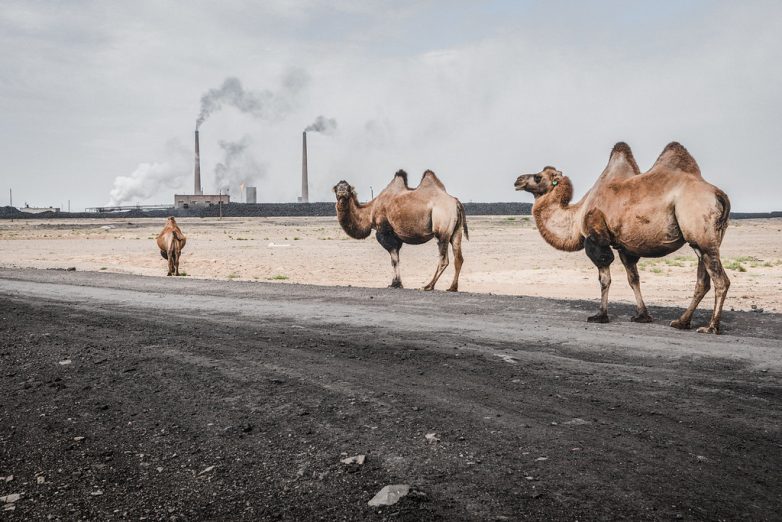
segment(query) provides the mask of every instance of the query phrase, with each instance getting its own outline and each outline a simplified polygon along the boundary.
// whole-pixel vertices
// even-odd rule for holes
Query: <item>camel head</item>
[[[346,181],[343,180],[333,187],[333,190],[336,195],[338,201],[345,198],[349,198],[357,194],[355,188]]]
[[[546,166],[540,173],[523,175],[519,176],[514,184],[517,191],[526,191],[532,194],[537,198],[554,190],[564,179],[562,172],[551,166]]]

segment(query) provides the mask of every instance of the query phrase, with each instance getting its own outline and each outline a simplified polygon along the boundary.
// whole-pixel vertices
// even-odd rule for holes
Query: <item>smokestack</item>
[[[303,134],[302,167],[302,188],[300,201],[303,203],[308,203],[308,177],[307,144],[307,134],[305,130]]]
[[[194,177],[194,195],[202,195],[200,168],[200,157],[199,136],[199,132],[196,128],[195,133],[195,154]]]

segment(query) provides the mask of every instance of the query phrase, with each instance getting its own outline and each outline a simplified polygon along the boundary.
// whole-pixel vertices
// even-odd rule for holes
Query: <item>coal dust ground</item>
[[[21,494],[16,502],[0,502],[0,519],[302,520],[735,519],[776,519],[782,511],[782,317],[773,314],[726,312],[721,337],[679,331],[666,326],[682,310],[653,307],[654,324],[631,324],[632,307],[612,304],[610,325],[586,324],[595,302],[421,291],[194,280],[58,271],[0,270],[0,497]],[[395,505],[377,508],[366,504],[385,484],[409,484],[412,491]],[[364,465],[342,464],[341,458],[366,454]],[[707,322],[706,309],[695,316],[694,327]]]

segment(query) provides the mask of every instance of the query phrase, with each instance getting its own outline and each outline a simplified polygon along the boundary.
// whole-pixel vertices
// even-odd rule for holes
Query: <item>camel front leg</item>
[[[697,308],[699,304],[710,288],[710,279],[702,257],[696,249],[699,259],[697,271],[697,279],[694,294],[691,302],[689,306],[681,316],[680,318],[671,322],[670,326],[680,329],[690,329],[692,315]]]
[[[730,285],[730,281],[722,266],[718,250],[715,249],[710,251],[703,251],[701,257],[705,268],[714,285],[715,297],[715,303],[711,319],[708,326],[704,327],[698,328],[697,332],[702,333],[710,333],[719,334],[719,330],[722,310],[725,298]]]
[[[637,314],[630,319],[634,322],[645,323],[653,322],[652,318],[649,314],[645,304],[642,298],[640,287],[640,279],[637,267],[638,257],[629,255],[619,250],[619,256],[621,261],[626,269],[628,281],[634,293],[637,305]]]
[[[391,259],[392,267],[394,271],[394,276],[390,285],[389,288],[403,288],[399,265],[400,260],[399,253],[403,242],[389,229],[384,227],[379,229],[376,234],[376,240],[389,252]]]
[[[608,323],[609,319],[607,311],[608,295],[611,282],[610,267],[606,266],[604,267],[598,267],[599,275],[599,280],[601,288],[601,304],[599,313],[587,318],[587,322],[604,323]]]
[[[454,256],[454,263],[455,273],[453,281],[451,285],[446,291],[458,292],[458,281],[463,261],[461,246],[462,242],[462,230],[457,230],[451,239],[451,245]]]
[[[586,252],[588,256],[598,268],[599,274],[599,280],[601,288],[601,301],[600,310],[598,314],[588,317],[588,322],[604,323],[608,323],[609,319],[607,311],[608,299],[608,294],[611,282],[610,265],[614,261],[614,256],[610,246],[598,244],[592,237],[587,237],[584,242]]]
[[[175,254],[176,258],[174,263],[175,269],[175,276],[180,276],[179,269],[179,265],[181,253],[181,249],[177,248]]]
[[[391,283],[388,287],[395,288],[402,288],[401,275],[399,265],[399,249],[393,249],[389,251],[391,257],[392,267],[394,271],[394,276]]]
[[[428,291],[433,290],[437,281],[443,272],[447,267],[449,263],[448,254],[448,241],[438,240],[439,256],[439,261],[432,280],[422,289]]]
[[[172,276],[174,273],[174,260],[175,252],[173,248],[169,248],[168,253],[167,251],[168,261],[168,271],[167,276]]]

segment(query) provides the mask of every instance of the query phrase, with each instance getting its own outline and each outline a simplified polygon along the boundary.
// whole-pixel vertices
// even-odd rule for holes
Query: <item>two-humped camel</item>
[[[179,264],[181,252],[186,243],[186,238],[178,226],[174,217],[168,217],[165,226],[156,239],[157,245],[163,258],[168,260],[168,271],[167,276],[175,275],[179,277]]]
[[[570,205],[573,189],[570,180],[553,167],[547,167],[539,173],[519,176],[515,183],[516,190],[524,190],[534,195],[533,215],[540,233],[549,244],[560,250],[575,251],[585,248],[587,255],[598,268],[601,288],[601,306],[598,314],[588,318],[589,322],[608,322],[607,303],[611,279],[609,266],[615,260],[611,248],[616,249],[625,268],[637,302],[637,314],[631,320],[638,322],[652,322],[641,295],[637,263],[640,257],[660,257],[675,251],[687,242],[698,256],[697,281],[692,301],[680,318],[672,322],[671,326],[682,329],[689,328],[693,313],[713,282],[715,291],[715,303],[709,326],[699,328],[698,332],[719,333],[721,311],[730,283],[721,263],[719,250],[728,222],[730,203],[726,193],[703,180],[696,161],[681,144],[673,142],[668,144],[650,170],[641,174],[628,144],[618,142],[613,149],[607,166],[590,191],[579,202]]]
[[[458,280],[463,261],[461,248],[462,234],[469,239],[464,209],[459,200],[449,195],[442,183],[432,171],[424,172],[420,184],[414,190],[408,186],[406,173],[400,169],[395,175],[392,181],[376,198],[365,204],[360,204],[354,188],[346,181],[340,181],[333,189],[336,195],[336,209],[339,222],[345,232],[352,238],[361,239],[368,237],[372,230],[376,230],[376,240],[390,253],[394,276],[389,287],[402,288],[399,264],[399,252],[403,244],[422,244],[434,238],[438,240],[439,260],[433,279],[422,289],[433,290],[438,279],[449,264],[448,247],[450,242],[454,257],[455,272],[453,281],[448,291],[458,291]]]

